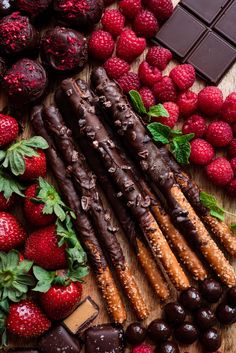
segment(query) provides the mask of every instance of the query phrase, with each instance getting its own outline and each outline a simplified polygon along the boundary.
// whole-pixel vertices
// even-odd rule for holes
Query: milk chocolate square
[[[59,326],[47,332],[40,340],[39,343],[40,352],[43,353],[79,353],[81,350],[81,346],[80,342],[76,338],[69,334],[63,326]]]
[[[218,32],[229,40],[235,45],[236,45],[236,1],[233,2],[233,3],[221,17],[217,22],[214,27]]]

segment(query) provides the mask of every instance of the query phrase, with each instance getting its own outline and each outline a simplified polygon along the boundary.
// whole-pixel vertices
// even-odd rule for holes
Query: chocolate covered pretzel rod
[[[77,149],[74,143],[71,130],[67,128],[58,109],[54,106],[44,108],[43,115],[45,126],[53,137],[54,141],[64,160],[68,171],[71,175],[75,185],[81,196],[82,209],[90,214],[97,229],[99,238],[105,249],[115,269],[121,284],[139,320],[145,319],[149,313],[143,298],[140,292],[137,284],[130,270],[117,237],[118,228],[114,226],[115,222],[114,218],[107,208],[106,210],[100,197],[96,182],[96,178],[89,167],[83,155]]]
[[[95,91],[99,98],[102,107],[108,113],[113,125],[117,132],[122,138],[127,147],[132,150],[140,164],[142,170],[146,172],[151,180],[160,188],[165,197],[171,212],[171,216],[176,224],[181,228],[183,232],[198,248],[215,271],[223,283],[229,286],[236,285],[236,276],[233,269],[218,246],[212,239],[208,232],[185,197],[175,179],[173,173],[167,165],[161,155],[159,150],[150,137],[146,129],[138,115],[133,111],[126,97],[122,92],[121,88],[113,81],[109,79],[104,69],[100,67],[93,70],[91,78]]]
[[[122,193],[127,204],[138,223],[143,233],[147,239],[156,257],[158,257],[171,280],[176,287],[181,290],[189,287],[189,281],[168,244],[158,225],[149,209],[150,201],[149,197],[144,198],[140,190],[139,186],[135,181],[125,158],[121,155],[121,151],[115,145],[109,135],[95,111],[95,106],[92,106],[89,101],[86,101],[86,88],[84,92],[82,87],[87,85],[83,81],[76,82],[72,79],[62,81],[61,89],[64,93],[65,97],[73,112],[71,119],[76,119],[77,123],[77,129],[74,128],[77,132],[86,137],[88,142],[100,156],[104,165],[111,176],[120,192]],[[80,82],[80,87],[77,85]]]
[[[93,268],[98,286],[106,303],[107,310],[115,322],[122,323],[126,320],[126,313],[124,305],[116,285],[114,281],[105,257],[101,248],[97,240],[97,236],[89,219],[86,214],[82,211],[79,199],[71,179],[66,170],[65,166],[56,150],[53,142],[46,130],[43,123],[42,114],[43,106],[37,106],[32,109],[31,120],[35,132],[45,138],[49,145],[49,147],[46,151],[48,160],[54,175],[58,183],[61,192],[67,204],[74,212],[76,216],[74,223],[76,230],[77,230],[90,259],[90,262]]]
[[[162,147],[160,150],[162,156],[165,160],[168,166],[170,167],[174,174],[176,179],[180,186],[183,192],[203,222],[209,229],[213,234],[219,240],[226,250],[230,255],[235,256],[236,254],[236,238],[232,230],[228,227],[226,223],[221,221],[210,215],[210,211],[205,207],[203,205],[200,199],[200,193],[201,191],[199,187],[181,167],[175,160],[169,152],[166,147]]]

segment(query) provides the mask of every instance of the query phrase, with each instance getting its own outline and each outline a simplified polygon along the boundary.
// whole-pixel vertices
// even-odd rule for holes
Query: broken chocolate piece
[[[231,5],[220,19],[219,19],[214,27],[217,31],[229,40],[235,45],[236,45],[236,22],[235,18],[236,14],[236,1],[234,1],[232,5]]]
[[[89,328],[85,333],[85,353],[93,353],[97,352],[102,353],[124,353],[124,333],[121,325],[114,325],[106,324],[104,325],[100,325]]]
[[[70,316],[65,319],[64,318],[63,324],[72,334],[76,334],[86,329],[92,322],[97,316],[99,312],[99,308],[97,304],[94,302],[90,296],[88,296],[81,302],[77,308]]]

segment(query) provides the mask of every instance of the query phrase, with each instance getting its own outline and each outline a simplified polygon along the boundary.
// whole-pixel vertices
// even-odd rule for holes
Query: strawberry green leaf
[[[39,136],[34,136],[27,140],[24,140],[25,147],[26,146],[32,147],[37,149],[39,148],[40,149],[47,149],[49,147],[47,142],[43,137]]]
[[[34,266],[33,269],[34,276],[35,276],[38,281],[36,287],[32,289],[34,290],[32,291],[42,292],[44,293],[48,291],[50,288],[53,282],[55,276],[55,272],[51,272],[47,271],[42,268],[38,266]]]
[[[147,128],[151,134],[153,139],[155,142],[159,142],[163,144],[168,144],[170,141],[171,131],[170,127],[167,126],[163,124],[156,122],[154,122],[147,125]]]
[[[153,117],[169,117],[169,113],[168,112],[164,107],[162,104],[157,104],[159,105],[152,106],[150,107],[148,113],[147,111],[148,116]]]
[[[6,155],[6,151],[0,150],[0,162],[4,160]]]
[[[138,91],[134,90],[130,90],[129,93],[130,98],[133,106],[136,112],[140,114],[147,114],[147,111],[143,103],[141,96]]]
[[[11,197],[13,193],[15,193],[23,197],[24,197],[24,194],[21,192],[23,191],[25,187],[15,179],[11,176],[8,174],[4,173],[2,169],[0,169],[0,192],[2,192],[4,196],[7,200]]]
[[[224,214],[225,212],[223,208],[219,206],[217,201],[215,197],[205,192],[200,192],[200,200],[204,206],[210,210],[210,214],[214,217],[220,219],[218,220],[224,221]]]

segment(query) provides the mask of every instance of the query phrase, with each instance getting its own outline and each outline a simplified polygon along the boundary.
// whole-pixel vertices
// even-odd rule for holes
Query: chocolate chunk
[[[221,33],[219,34],[221,34],[231,41],[235,46],[236,44],[236,1],[233,2],[233,3],[222,16],[217,22],[213,29],[215,29]]]
[[[107,324],[103,325],[100,325],[92,327],[86,330],[85,335],[85,353],[93,353],[97,352],[102,353],[120,353],[124,352],[124,333],[121,325],[114,325]]]
[[[56,353],[54,352],[63,353],[78,353],[81,351],[81,347],[80,342],[76,338],[69,334],[63,326],[59,326],[51,330],[42,337],[39,342],[39,346],[41,353]]]
[[[94,302],[90,296],[88,296],[82,301],[72,314],[63,321],[63,325],[73,334],[76,334],[86,329],[92,322],[97,316],[99,312],[99,308],[97,304]]]

